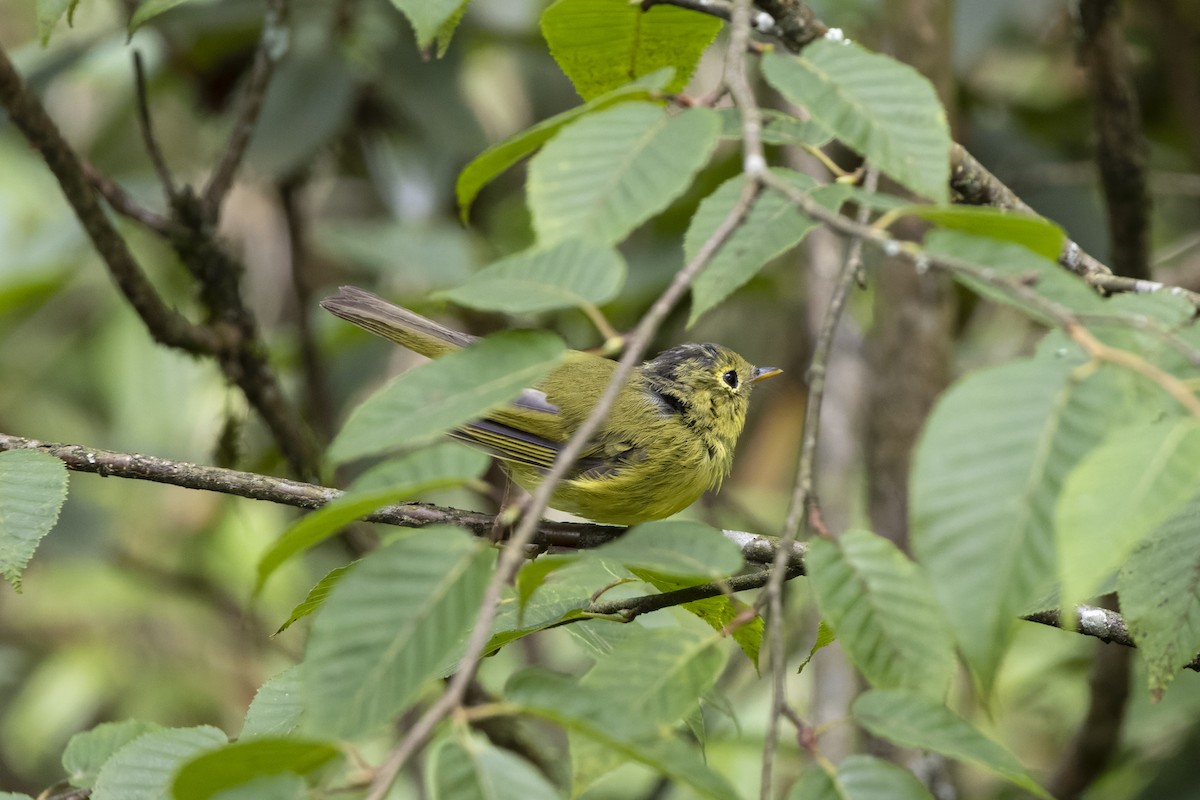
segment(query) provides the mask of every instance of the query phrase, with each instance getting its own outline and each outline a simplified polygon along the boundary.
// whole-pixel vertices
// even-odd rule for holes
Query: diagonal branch
[[[195,354],[211,355],[222,351],[229,342],[214,329],[194,324],[164,303],[99,203],[79,157],[65,140],[39,101],[29,91],[4,50],[0,48],[0,103],[7,111],[12,122],[39,153],[60,184],[65,197],[120,290],[141,318],[156,341]]]

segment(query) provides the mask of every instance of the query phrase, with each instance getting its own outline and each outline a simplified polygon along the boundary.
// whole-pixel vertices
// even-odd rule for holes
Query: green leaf
[[[79,733],[71,737],[62,755],[62,764],[71,784],[80,788],[93,788],[99,771],[106,761],[126,744],[147,733],[162,729],[158,724],[137,720],[102,723],[90,730]]]
[[[514,314],[529,313],[603,304],[616,296],[625,280],[626,267],[623,259],[614,248],[575,239],[569,239],[547,248],[536,248],[504,259],[484,268],[463,285],[441,293],[440,296],[458,304],[478,309],[499,311]]]
[[[663,209],[687,189],[695,173],[706,163],[718,139],[719,119],[711,108],[693,108],[672,116],[654,103],[625,103],[587,116],[566,127],[529,162],[528,201],[539,242],[548,245],[578,236],[609,244],[618,242],[641,223]]]
[[[208,800],[224,790],[236,787],[259,778],[286,773],[304,776],[316,771],[341,755],[338,748],[326,742],[271,738],[263,738],[250,741],[230,743],[218,749],[203,753],[184,764],[177,772],[172,785],[173,800]]]
[[[1050,800],[1050,795],[1035,782],[1006,748],[986,737],[973,726],[944,705],[923,694],[903,689],[872,690],[860,696],[852,706],[853,716],[872,733],[901,745],[928,750],[956,759],[975,764],[991,771],[1034,795]]]
[[[889,541],[866,530],[849,530],[836,539],[817,538],[810,542],[806,560],[807,571],[825,622],[834,629],[849,658],[873,686],[883,688],[910,687],[940,698],[947,692],[956,667],[952,641],[925,575]]]
[[[1113,433],[1103,444],[1090,452],[1066,478],[1057,512],[1059,570],[1063,607],[1070,608],[1089,598],[1105,578],[1120,567],[1141,540],[1176,514],[1181,512],[1200,486],[1200,420],[1188,417],[1126,428]]]
[[[693,302],[688,324],[693,325],[700,316],[747,282],[770,261],[796,246],[818,224],[799,211],[784,194],[768,188],[759,195],[740,225],[716,253],[694,282],[692,289]],[[685,258],[690,261],[721,224],[738,201],[745,185],[745,177],[737,176],[724,183],[701,203],[692,219],[684,240]],[[775,168],[771,172],[799,190],[807,192],[817,186],[812,178],[791,170]]]
[[[1077,313],[1102,314],[1106,312],[1105,300],[1078,278],[1068,273],[1051,260],[1039,256],[1023,246],[986,237],[948,230],[935,230],[926,235],[925,248],[930,254],[956,257],[990,269],[995,275],[1033,287],[1038,294]],[[996,287],[959,273],[954,273],[955,279],[983,297],[1014,307],[1031,317],[1049,325],[1056,324],[1054,319],[1024,300],[1016,298]]]
[[[576,563],[580,558],[580,554],[554,554],[543,555],[525,563],[518,572],[515,581],[520,614],[518,618],[522,615],[534,593],[545,584],[546,580],[552,573]]]
[[[637,525],[620,537],[592,551],[595,557],[617,561],[628,567],[651,571],[676,578],[693,578],[695,583],[731,576],[743,567],[743,561],[739,547],[719,530],[702,523],[683,520],[663,520]]]
[[[800,665],[797,670],[797,674],[801,674],[814,657],[816,653],[833,643],[837,638],[832,628],[828,626],[824,620],[820,620],[816,637],[808,655]]]
[[[173,778],[180,766],[199,754],[225,745],[228,739],[223,732],[211,726],[200,726],[191,728],[173,728],[146,733],[122,747],[104,763],[97,776],[91,798],[95,800],[161,800],[169,796]]]
[[[757,669],[764,629],[763,618],[753,611],[753,607],[733,597],[719,596],[689,602],[682,605],[682,609],[696,616],[723,636],[735,622],[731,635],[746,656]],[[632,568],[633,573],[662,592],[672,591],[696,584],[694,580],[681,580],[669,578],[661,574]]]
[[[56,26],[64,14],[68,15],[68,24],[80,0],[37,0],[36,6],[37,10],[37,21],[40,46],[46,47]]]
[[[446,740],[436,750],[431,759],[432,765],[430,781],[434,800],[557,800],[560,796],[558,790],[536,769],[528,762],[507,751],[497,748],[481,737],[468,736],[462,741]]]
[[[727,781],[704,763],[697,751],[674,738],[662,737],[635,741],[615,735],[603,725],[595,722],[596,706],[605,704],[604,698],[582,690],[576,682],[543,670],[531,669],[519,673],[510,679],[505,692],[506,698],[521,712],[555,722],[568,730],[582,734],[627,758],[650,767],[678,783],[689,787],[703,797],[725,800],[739,795]],[[618,709],[608,708],[608,716],[616,716]]]
[[[0,800],[35,800],[27,794],[3,791],[0,791]]]
[[[413,28],[418,48],[424,49],[430,46],[441,31],[444,25],[458,16],[469,0],[392,0],[392,4],[407,17]]]
[[[459,649],[476,616],[494,560],[494,550],[459,530],[440,525],[396,541],[368,556],[335,589],[314,623],[304,664],[303,677],[305,729],[327,735],[352,738],[399,714],[415,697],[421,688]]]
[[[674,69],[666,68],[649,74],[631,83],[601,95],[583,105],[564,111],[525,130],[504,141],[492,145],[464,167],[456,182],[456,193],[463,222],[467,221],[471,204],[481,189],[497,176],[540,147],[566,125],[587,114],[625,102],[650,99],[654,93],[663,90],[674,74]]]
[[[805,107],[817,122],[888,175],[916,193],[943,204],[948,202],[950,134],[945,112],[931,83],[913,68],[888,57],[866,51],[856,45],[818,39],[797,56],[769,53],[762,58],[763,73],[768,82],[790,101]]]
[[[188,0],[144,0],[137,7],[130,19],[127,32],[130,36],[143,25],[147,22],[172,8],[190,1]]]
[[[892,211],[898,217],[911,216],[926,220],[942,228],[958,230],[975,235],[1013,243],[1022,246],[1051,261],[1057,259],[1066,240],[1066,235],[1062,228],[1046,219],[1004,209],[955,205],[907,205]]]
[[[802,773],[800,779],[789,796],[789,800],[932,800],[932,796],[926,787],[911,773],[896,764],[868,755],[851,755],[841,761],[833,774],[817,765],[811,766]]]
[[[985,689],[991,685],[1017,617],[1043,592],[1055,576],[1054,512],[1064,480],[1076,463],[1126,414],[1126,380],[1114,371],[1102,370],[1082,381],[1072,375],[1078,359],[1042,358],[1015,362],[970,374],[945,393],[928,420],[914,456],[911,509],[914,551],[929,577],[972,670]]]
[[[286,630],[299,620],[314,613],[321,608],[333,589],[359,562],[355,561],[341,567],[335,568],[329,572],[309,591],[304,600],[295,606],[288,618],[276,631],[274,636]]]
[[[329,458],[337,463],[429,440],[454,427],[482,415],[488,410],[512,399],[546,375],[560,360],[564,350],[561,340],[552,334],[541,331],[507,331],[490,336],[463,350],[454,352],[402,374],[355,409],[329,449]]]
[[[666,67],[675,67],[675,76],[664,88],[672,93],[682,90],[696,67],[702,54],[721,28],[721,21],[713,17],[674,7],[656,6],[644,12],[639,5],[619,0],[557,0],[542,14],[541,27],[552,55],[583,99],[589,100],[635,79]]]
[[[19,591],[21,587],[21,575],[43,537],[53,528],[66,497],[68,484],[67,471],[61,460],[34,450],[11,450],[0,453],[0,574]]]
[[[1170,517],[1137,546],[1120,569],[1118,584],[1121,610],[1147,666],[1149,687],[1157,700],[1180,671],[1181,666],[1191,661],[1200,650],[1200,549],[1197,545],[1197,533],[1200,529],[1200,493],[1192,496],[1182,510]]]
[[[457,10],[439,26],[435,39],[437,58],[442,59],[448,50],[453,36],[466,12],[469,0],[462,0]]]
[[[820,148],[832,141],[832,136],[814,120],[801,120],[792,115],[777,110],[765,108],[761,109],[762,121],[760,136],[762,143],[768,145],[787,145]],[[736,108],[722,108],[717,110],[721,120],[721,138],[726,139],[741,139],[743,132],[743,124],[741,112]]]
[[[486,468],[489,460],[487,455],[454,442],[443,442],[428,448],[376,466],[357,479],[344,494],[319,509],[308,514],[289,527],[268,549],[258,561],[255,593],[260,592],[269,576],[286,561],[332,536],[348,524],[383,506],[413,499],[416,495],[436,489],[460,485],[479,476]]]
[[[269,679],[259,688],[247,711],[239,740],[244,741],[261,738],[286,736],[294,731],[299,725],[303,708],[301,666],[295,665]]]
[[[637,739],[652,735],[663,727],[677,723],[697,706],[702,695],[712,687],[727,659],[719,646],[722,638],[684,628],[669,627],[657,629],[635,629],[638,634],[628,636],[618,643],[609,654],[599,657],[595,665],[580,681],[579,690],[592,695],[596,704],[594,718],[608,733],[620,738]]]
[[[223,790],[212,796],[213,800],[308,800],[308,792],[305,780],[297,775],[285,773],[257,778],[232,788]]]

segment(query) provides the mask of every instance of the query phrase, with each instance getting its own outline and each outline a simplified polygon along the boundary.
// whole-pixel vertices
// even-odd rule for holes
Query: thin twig
[[[41,103],[29,92],[4,50],[0,47],[0,102],[8,112],[9,118],[41,156],[58,181],[67,200],[118,287],[145,324],[156,341],[195,354],[215,354],[229,347],[228,337],[207,326],[195,325],[163,302],[99,203],[78,156],[67,143]]]
[[[149,109],[147,85],[144,66],[140,51],[134,50],[133,59],[135,77],[136,97],[139,125],[148,155],[161,183],[168,207],[172,206],[178,193],[153,130]]]
[[[220,160],[203,192],[203,207],[206,219],[212,221],[217,219],[222,202],[229,191],[254,132],[270,80],[277,64],[287,51],[290,33],[287,27],[288,0],[268,0],[268,6],[254,61],[228,141]]]
[[[100,194],[115,212],[135,221],[158,234],[164,236],[168,235],[171,224],[167,218],[142,206],[120,186],[90,162],[82,160],[81,165],[84,173],[91,186]]]

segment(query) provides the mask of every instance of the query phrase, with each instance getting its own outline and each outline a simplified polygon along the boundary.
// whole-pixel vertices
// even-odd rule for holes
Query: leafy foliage
[[[53,527],[67,495],[67,474],[62,462],[55,458],[32,451],[0,451],[0,574],[19,591],[21,587],[21,575],[41,540]]]

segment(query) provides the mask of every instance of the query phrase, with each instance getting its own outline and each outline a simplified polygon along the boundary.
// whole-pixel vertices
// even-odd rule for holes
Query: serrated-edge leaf
[[[734,597],[723,595],[684,603],[681,608],[702,620],[721,635],[730,635],[757,670],[764,630],[764,619],[754,611],[753,607]],[[659,574],[633,568],[631,572],[663,593],[695,585],[695,581],[682,581]]]
[[[942,203],[948,202],[950,135],[945,112],[931,83],[916,70],[893,59],[864,50],[856,45],[822,40],[812,43],[799,57],[770,53],[762,58],[763,73],[768,82],[789,100],[805,107],[816,121],[898,182],[917,193]]]
[[[322,607],[333,589],[359,562],[357,560],[344,566],[335,568],[322,577],[310,590],[303,601],[296,605],[287,619],[272,635],[278,635],[286,630],[299,620],[314,613]]]
[[[465,349],[453,352],[404,373],[371,396],[354,410],[329,449],[329,459],[338,463],[429,440],[514,398],[524,389],[535,384],[559,363],[565,349],[559,337],[544,331],[506,331],[485,338]]]
[[[688,325],[693,325],[700,316],[745,284],[768,263],[799,244],[808,233],[817,227],[817,223],[803,213],[784,195],[771,188],[758,195],[742,222],[719,249],[693,283],[692,304]],[[702,201],[691,221],[684,239],[685,260],[691,261],[737,203],[745,185],[744,177],[738,176],[727,181]],[[771,172],[795,188],[808,193],[817,186],[813,178],[793,170],[773,168]]]
[[[598,658],[596,664],[580,681],[580,687],[598,698],[607,697],[611,702],[602,708],[600,720],[608,732],[620,737],[636,739],[652,734],[662,726],[675,724],[697,706],[702,695],[711,688],[727,659],[719,646],[721,637],[672,628],[647,630],[619,642],[611,653]],[[630,664],[637,664],[638,668],[631,671]]]
[[[356,569],[335,588],[315,622],[310,637],[303,675],[305,729],[327,735],[352,737],[365,732],[402,711],[421,688],[459,648],[476,615],[494,558],[494,551],[460,530],[439,526],[396,541],[364,558]]]
[[[40,452],[31,450],[8,450],[0,453],[0,573],[18,592],[21,587],[21,576],[40,542],[54,526],[67,495],[68,480],[66,467],[61,460]]]
[[[616,296],[624,282],[626,270],[624,259],[611,247],[575,239],[569,239],[547,248],[538,248],[508,257],[481,270],[460,286],[441,292],[440,296],[460,305],[515,314],[539,312],[603,304]]]
[[[528,201],[538,239],[543,245],[577,237],[613,244],[624,238],[630,231],[663,209],[688,188],[695,173],[706,163],[718,140],[719,120],[712,109],[694,108],[672,116],[656,105],[638,102],[624,104],[588,115],[561,130],[529,163]]]
[[[836,635],[831,627],[823,619],[819,621],[817,633],[813,644],[808,655],[800,665],[797,670],[797,674],[802,673],[817,653],[837,640]]]
[[[62,765],[72,785],[82,788],[93,788],[98,772],[106,761],[123,746],[146,733],[161,730],[161,726],[151,722],[131,719],[121,721],[100,723],[90,730],[75,734],[68,742],[62,757]]]
[[[634,79],[666,67],[674,68],[676,76],[664,87],[666,92],[678,92],[683,89],[705,50],[720,30],[722,23],[716,18],[687,10],[660,5],[645,9],[636,4],[596,0],[558,0],[543,12],[540,26],[552,56],[583,99],[588,100]]]
[[[1118,581],[1121,611],[1147,665],[1149,688],[1158,699],[1178,674],[1182,665],[1191,661],[1200,650],[1200,549],[1197,534],[1200,529],[1200,493],[1192,497],[1183,509],[1164,522],[1136,547],[1121,568]]]
[[[1130,427],[1116,432],[1084,458],[1065,480],[1056,516],[1062,603],[1070,609],[1087,599],[1107,576],[1117,570],[1138,544],[1156,528],[1183,509],[1200,485],[1200,420],[1189,417]]]
[[[1055,577],[1054,513],[1063,481],[1081,457],[1104,438],[1112,424],[1126,413],[1121,381],[1103,370],[1082,381],[1071,377],[1077,361],[1047,357],[1015,362],[971,374],[947,390],[929,417],[914,456],[911,507],[914,549],[930,580],[973,672],[986,690],[990,686],[1011,635],[1014,620]]]
[[[984,767],[1025,790],[1048,800],[1051,796],[1037,784],[1008,749],[979,732],[973,725],[942,704],[921,693],[906,689],[876,689],[860,695],[851,706],[855,718],[872,733],[901,745],[928,750]]]
[[[207,800],[222,791],[240,786],[254,779],[288,773],[303,776],[312,773],[340,756],[340,750],[329,742],[273,738],[261,738],[248,741],[238,741],[201,754],[182,765],[176,773],[171,787],[173,800]]]
[[[766,145],[790,145],[819,148],[829,143],[832,139],[832,135],[814,120],[801,120],[790,114],[778,110],[763,108],[761,112],[761,142]],[[740,139],[743,135],[743,123],[741,110],[734,108],[722,108],[717,110],[721,117],[721,138],[726,139]]]
[[[908,687],[939,697],[944,696],[956,669],[951,637],[926,577],[893,543],[866,530],[848,530],[836,539],[814,538],[806,555],[806,568],[825,621],[834,629],[846,653],[872,685],[885,688]]]
[[[302,712],[302,665],[294,665],[269,679],[258,689],[247,710],[239,740],[244,741],[259,738],[285,736],[296,730],[299,725]]]
[[[197,754],[225,745],[228,739],[223,732],[211,726],[199,726],[191,728],[172,728],[147,733],[126,744],[107,760],[100,770],[91,796],[92,800],[160,800],[168,795],[174,774],[181,765]]]
[[[453,442],[445,442],[373,467],[352,484],[346,492],[321,508],[307,514],[284,531],[259,559],[254,593],[259,594],[271,574],[291,558],[329,538],[346,525],[383,506],[411,499],[415,496],[432,490],[460,485],[480,475],[487,467],[488,459],[486,455]]]
[[[413,28],[418,48],[424,49],[430,46],[444,29],[442,28],[461,12],[469,0],[391,0],[392,4],[408,19]]]
[[[510,679],[505,694],[518,712],[539,717],[586,736],[632,760],[645,765],[694,790],[703,797],[725,800],[739,795],[724,777],[709,768],[695,751],[676,739],[668,737],[634,740],[614,735],[606,726],[597,724],[594,718],[595,695],[589,692],[581,692],[576,682],[542,670],[527,670]]]
[[[624,102],[650,99],[655,92],[662,90],[674,75],[674,68],[665,68],[645,76],[629,84],[597,97],[582,105],[557,114],[501,142],[491,145],[464,167],[456,182],[456,195],[463,224],[468,221],[470,206],[483,187],[519,161],[540,147],[566,125],[585,115]]]

